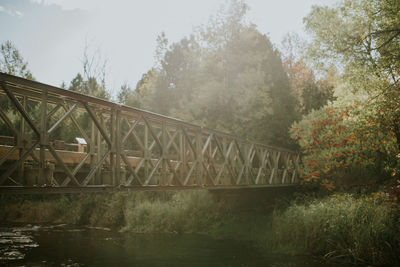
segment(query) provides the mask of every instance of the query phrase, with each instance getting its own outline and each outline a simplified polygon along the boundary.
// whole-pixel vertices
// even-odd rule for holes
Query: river
[[[109,229],[78,228],[65,225],[9,225],[0,227],[0,265],[13,266],[150,266],[188,266],[192,267],[203,266],[322,266],[311,259],[302,259],[270,253],[263,251],[256,247],[250,242],[222,239],[217,239],[206,236],[193,234],[143,234],[123,233]]]

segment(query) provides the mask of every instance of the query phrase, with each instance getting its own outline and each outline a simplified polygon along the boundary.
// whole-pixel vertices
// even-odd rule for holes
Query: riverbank
[[[273,209],[273,203],[253,206],[246,206],[246,202],[241,195],[234,196],[227,194],[223,196],[219,194],[215,195],[203,190],[195,191],[131,192],[125,191],[114,193],[50,195],[7,195],[1,196],[0,213],[0,219],[5,222],[46,223],[64,223],[76,225],[85,225],[103,227],[117,228],[122,231],[127,231],[149,233],[179,233],[204,232],[219,226],[225,219],[234,217],[239,213],[258,210]]]
[[[399,256],[400,238],[398,209],[390,204],[385,193],[375,193],[366,195],[334,194],[322,198],[296,199],[288,197],[282,198],[271,196],[265,198],[255,197],[253,193],[246,195],[213,194],[199,190],[200,191],[154,192],[122,192],[109,194],[26,196],[1,196],[0,218],[3,222],[62,223],[100,227],[115,228],[123,232],[146,233],[198,233],[210,235],[214,237],[251,241],[267,251],[272,250],[292,254],[303,254],[312,255],[329,262],[346,263],[358,263],[374,265],[397,265],[400,261]]]
[[[388,202],[388,194],[383,192],[358,195],[345,193],[339,194],[333,194],[321,199],[314,199],[300,203],[290,205],[286,210],[274,213],[272,217],[271,233],[273,237],[271,244],[276,247],[287,247],[304,253],[316,255],[329,262],[342,263],[349,263],[379,266],[399,266],[400,260],[400,242],[399,211],[397,203]]]

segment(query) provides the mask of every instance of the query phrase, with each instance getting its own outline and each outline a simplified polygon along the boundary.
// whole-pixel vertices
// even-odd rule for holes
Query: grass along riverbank
[[[123,231],[146,232],[197,232],[207,226],[218,224],[218,218],[226,217],[233,208],[234,202],[215,201],[212,195],[205,191],[182,191],[176,192],[169,191],[165,192],[130,192],[87,194],[55,195],[25,195],[1,196],[0,213],[0,219],[5,222],[54,223],[63,223],[117,228]]]
[[[278,209],[273,207],[271,198],[267,201],[253,201],[244,205],[246,196],[216,196],[204,191],[180,191],[178,192],[124,192],[109,194],[101,194],[50,196],[1,196],[0,215],[1,222],[62,223],[117,228],[126,232],[169,233],[202,233],[221,238],[233,238],[253,241],[265,249],[287,253],[313,255],[331,262],[342,263],[358,263],[374,265],[399,265],[400,236],[398,207],[390,205],[384,192],[358,196],[347,194],[333,194],[324,198],[298,201],[295,203],[282,199]]]
[[[369,265],[398,266],[400,262],[400,224],[398,207],[389,203],[387,194],[380,192],[366,195],[356,196],[349,194],[334,194],[326,198],[308,201],[304,203],[291,205],[286,210],[274,213],[272,217],[271,232],[272,240],[268,245],[279,248],[286,247],[309,254],[318,255],[328,261],[348,263],[361,263]]]

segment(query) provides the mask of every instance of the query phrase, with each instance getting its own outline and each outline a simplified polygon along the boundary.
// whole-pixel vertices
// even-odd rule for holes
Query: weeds
[[[335,194],[320,200],[316,200],[303,204],[294,204],[283,212],[274,214],[272,218],[271,237],[268,245],[276,248],[289,247],[308,253],[316,255],[322,255],[327,261],[362,263],[385,265],[399,264],[400,260],[398,255],[400,238],[398,223],[393,208],[387,202],[387,194],[381,192],[358,197],[348,194]]]
[[[203,233],[221,238],[230,238],[254,241],[262,247],[271,251],[293,254],[312,254],[331,262],[340,263],[356,263],[391,266],[400,264],[400,241],[399,216],[400,205],[396,202],[391,202],[391,198],[385,193],[365,194],[359,197],[349,194],[336,194],[319,198],[314,196],[302,201],[297,197],[294,204],[289,199],[265,194],[260,198],[253,193],[243,194],[233,197],[229,195],[213,195],[206,191],[200,191],[136,192],[123,192],[108,194],[91,194],[55,196],[51,197],[31,196],[24,197],[0,196],[0,220],[7,221],[37,223],[54,222],[105,227],[114,227],[127,232],[164,233]],[[281,209],[270,210],[273,205]]]

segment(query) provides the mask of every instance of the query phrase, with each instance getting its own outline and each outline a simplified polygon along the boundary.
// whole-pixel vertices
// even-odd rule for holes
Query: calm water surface
[[[206,236],[187,234],[139,234],[121,233],[117,231],[109,230],[81,228],[73,228],[63,225],[44,226],[40,225],[26,225],[17,227],[13,226],[0,227],[0,265],[13,266],[154,266],[188,266],[192,267],[201,266],[322,266],[311,259],[302,259],[268,253],[267,251],[262,251],[249,242],[215,239]]]

